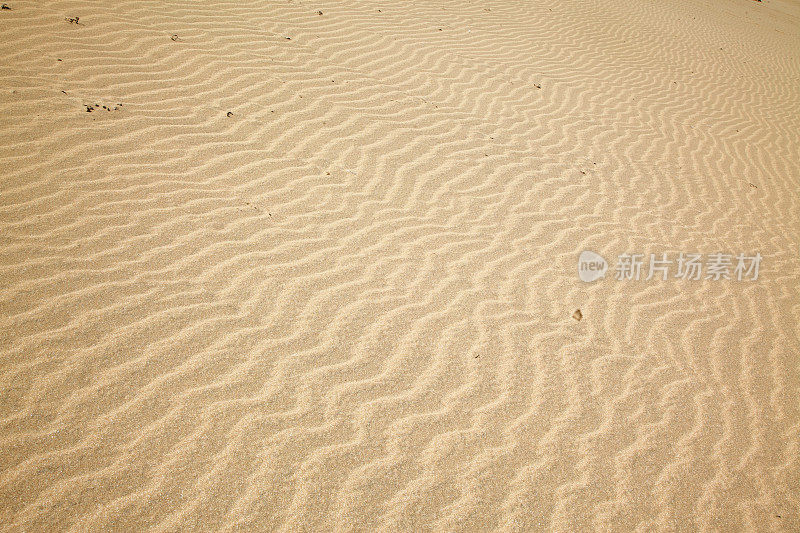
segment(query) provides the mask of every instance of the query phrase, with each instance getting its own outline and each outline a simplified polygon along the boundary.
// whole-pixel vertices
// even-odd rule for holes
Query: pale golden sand
[[[0,15],[0,529],[9,531],[264,530],[289,531],[531,531],[800,530],[800,3],[781,0],[521,2],[399,1],[10,1]],[[758,252],[764,257],[758,281],[616,281],[612,274],[590,285],[577,279],[577,255],[588,248],[615,262],[619,253]]]

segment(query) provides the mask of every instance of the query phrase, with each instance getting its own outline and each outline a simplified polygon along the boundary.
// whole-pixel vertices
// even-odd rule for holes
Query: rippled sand
[[[520,2],[516,1],[88,1],[10,0],[0,14],[0,523],[2,531],[535,531],[799,531],[800,519],[800,3],[782,0]],[[758,280],[616,280],[614,266],[620,253],[760,253],[763,259]],[[577,260],[582,250],[596,251],[611,262],[606,278],[587,284],[578,279]]]

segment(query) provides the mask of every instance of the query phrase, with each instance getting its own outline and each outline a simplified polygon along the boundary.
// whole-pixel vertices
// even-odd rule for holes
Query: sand
[[[9,0],[0,20],[0,531],[799,531],[800,518],[800,3],[796,0],[609,1],[364,2],[359,0],[137,1]],[[680,253],[761,255],[758,279],[726,279],[694,279],[647,277],[649,253],[675,261]],[[588,249],[608,260],[606,276],[591,283],[579,280],[578,255]],[[621,253],[644,256],[641,279],[616,279]]]

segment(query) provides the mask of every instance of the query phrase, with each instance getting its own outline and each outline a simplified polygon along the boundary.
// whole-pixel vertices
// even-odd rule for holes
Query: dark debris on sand
[[[109,112],[114,111],[118,111],[122,104],[120,103],[115,106],[97,104],[92,105],[88,104],[84,104],[87,114],[96,111],[105,110]]]

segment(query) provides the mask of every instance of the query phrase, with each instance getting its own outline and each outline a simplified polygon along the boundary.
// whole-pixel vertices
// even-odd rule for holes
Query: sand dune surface
[[[800,515],[800,5],[796,0],[716,0],[513,2],[310,0],[176,1],[7,0],[0,19],[0,531],[799,531]],[[588,250],[607,261],[605,276],[587,283],[579,278],[579,255]],[[703,256],[701,279],[677,276],[680,253]],[[642,254],[641,278],[626,277],[623,254]],[[761,258],[759,275],[735,270],[738,255]],[[650,253],[673,262],[648,281]],[[723,276],[713,277],[713,253],[733,261]]]

